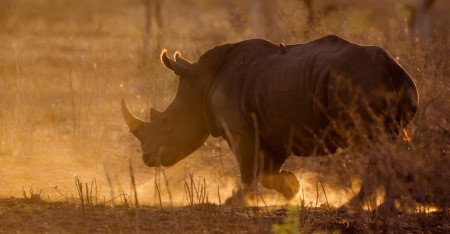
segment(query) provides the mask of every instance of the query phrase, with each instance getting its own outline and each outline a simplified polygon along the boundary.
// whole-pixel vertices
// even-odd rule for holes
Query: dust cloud
[[[41,195],[44,200],[78,202],[79,196],[75,182],[76,177],[91,189],[98,203],[114,204],[133,203],[135,190],[140,204],[157,205],[186,205],[190,202],[186,185],[202,190],[210,203],[222,203],[239,188],[239,173],[236,161],[225,145],[207,145],[172,167],[160,169],[148,168],[143,164],[138,144],[125,125],[120,112],[120,99],[124,96],[133,113],[144,119],[149,119],[149,108],[165,109],[175,96],[178,79],[157,60],[145,61],[144,48],[145,7],[141,1],[114,0],[109,2],[84,0],[74,1],[19,1],[3,0],[9,7],[0,8],[0,197],[21,197],[42,191]],[[446,76],[448,56],[446,44],[425,46],[416,43],[412,52],[404,31],[404,19],[401,14],[396,14],[397,7],[386,7],[378,1],[345,1],[357,7],[346,7],[320,21],[318,28],[313,30],[304,23],[305,13],[299,1],[283,1],[284,7],[280,15],[280,30],[284,31],[283,43],[301,43],[328,34],[337,34],[359,43],[381,45],[393,53],[418,82],[422,93],[421,102],[428,103],[410,130],[417,139],[415,150],[406,154],[409,160],[411,154],[420,155],[418,178],[424,178],[419,187],[427,188],[422,197],[427,198],[427,192],[436,195],[444,194],[448,189],[448,127],[448,88]],[[164,7],[164,15],[168,16],[163,31],[162,46],[170,51],[181,51],[186,58],[194,62],[201,53],[219,44],[239,41],[253,36],[254,31],[243,26],[240,30],[230,23],[229,15],[224,4],[232,1],[214,1],[202,6],[205,1],[175,1],[179,7]],[[295,173],[300,182],[301,190],[292,201],[287,201],[277,193],[258,187],[264,201],[256,200],[257,205],[301,204],[339,207],[359,191],[360,166],[349,170],[337,157],[316,158],[289,158],[285,169]],[[448,17],[448,6],[441,0],[437,15]],[[136,187],[132,187],[130,165],[133,169]],[[379,13],[384,15],[377,22],[369,20]]]

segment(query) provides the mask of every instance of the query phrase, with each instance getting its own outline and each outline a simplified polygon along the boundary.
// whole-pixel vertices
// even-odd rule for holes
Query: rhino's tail
[[[411,77],[390,55],[388,60],[389,66],[389,72],[392,80],[395,86],[397,93],[397,112],[395,116],[392,116],[395,118],[394,122],[394,126],[391,126],[391,129],[401,136],[403,140],[408,142],[411,141],[405,128],[409,122],[411,122],[417,111],[419,103],[419,97],[416,85]]]

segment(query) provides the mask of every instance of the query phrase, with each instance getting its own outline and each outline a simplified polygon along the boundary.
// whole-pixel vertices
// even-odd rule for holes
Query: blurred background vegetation
[[[238,1],[218,0],[76,0],[0,0],[0,161],[4,166],[0,174],[0,197],[21,193],[20,185],[25,185],[46,188],[49,194],[55,185],[65,187],[70,194],[74,174],[89,178],[105,176],[105,170],[123,184],[128,182],[128,161],[137,168],[138,183],[144,184],[155,176],[155,170],[146,168],[141,161],[138,144],[128,132],[120,113],[120,98],[124,96],[135,114],[148,120],[151,105],[161,110],[170,103],[175,95],[178,79],[159,63],[158,57],[162,48],[167,48],[170,54],[179,50],[185,58],[194,61],[204,52],[216,45],[257,37],[287,44],[302,43],[329,34],[336,34],[356,43],[377,45],[385,48],[410,73],[417,83],[421,97],[420,109],[409,129],[418,148],[428,151],[419,153],[423,164],[431,171],[448,164],[450,130],[449,45],[450,2],[446,0],[363,0],[259,0]],[[220,142],[210,141],[207,147],[168,170],[168,177],[174,181],[186,179],[190,172],[220,181],[224,175],[237,177],[238,173],[234,159]],[[299,160],[290,164],[296,170],[319,165],[316,161]],[[441,167],[435,177],[444,183],[449,181],[448,175]]]

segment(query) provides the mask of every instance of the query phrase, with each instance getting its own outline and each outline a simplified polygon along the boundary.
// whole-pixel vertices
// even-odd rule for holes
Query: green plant
[[[272,225],[272,231],[277,234],[291,234],[300,233],[299,220],[299,211],[297,206],[290,206],[287,208],[287,212],[285,217],[283,223],[280,224],[276,224]]]

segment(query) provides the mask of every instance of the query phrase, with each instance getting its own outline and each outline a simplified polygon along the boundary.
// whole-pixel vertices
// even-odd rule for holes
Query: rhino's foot
[[[371,210],[376,214],[388,215],[391,214],[397,214],[401,213],[395,206],[393,202],[390,202],[386,201],[377,206],[376,203],[376,199],[372,196],[367,197],[362,195],[363,194],[357,194],[356,196],[351,199],[346,203],[339,208],[339,211],[349,213],[359,212],[363,210],[365,206],[366,207],[370,210]]]
[[[285,198],[289,200],[293,199],[298,192],[300,187],[299,182],[297,178],[293,173],[286,171],[282,170],[280,173],[272,175],[263,175],[262,181],[261,181],[263,186],[270,189],[273,189],[282,194]]]
[[[256,195],[252,186],[245,186],[245,188],[241,188],[230,197],[226,199],[224,204],[226,205],[235,206],[248,206],[252,204],[252,201],[256,200],[255,199]]]
[[[290,200],[293,199],[298,192],[300,188],[299,182],[297,178],[293,173],[287,171],[281,170],[280,175],[282,179],[282,187],[279,191],[280,193],[284,195],[286,199]]]
[[[369,203],[373,204],[367,199],[366,193],[363,191],[361,191],[353,197],[339,208],[339,211],[347,213],[359,212],[363,210],[364,206],[369,204]],[[363,190],[363,188],[360,189]]]
[[[385,201],[386,202],[381,203],[373,212],[377,215],[385,216],[396,215],[401,214],[402,212],[396,208],[393,202],[389,202]]]
[[[243,193],[242,189],[240,189],[230,197],[226,199],[224,204],[226,205],[233,206],[245,206],[246,204],[244,193]]]
[[[338,208],[338,211],[345,213],[355,213],[363,211],[363,204],[352,202],[348,202]]]

